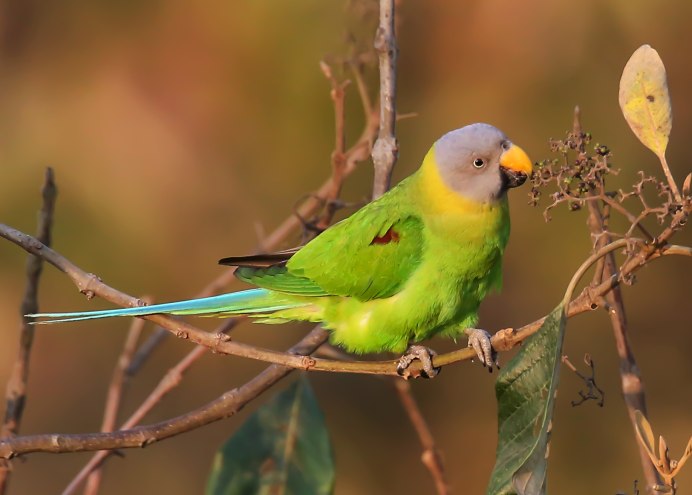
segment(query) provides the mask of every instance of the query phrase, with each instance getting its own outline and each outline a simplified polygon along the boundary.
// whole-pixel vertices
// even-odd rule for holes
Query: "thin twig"
[[[672,174],[665,155],[664,151],[659,157],[661,164],[663,170],[668,182],[669,186],[674,197],[677,202],[680,203],[682,202],[682,197]]]
[[[587,401],[594,399],[599,407],[603,407],[604,405],[605,392],[596,384],[595,377],[595,364],[589,354],[587,354],[583,357],[585,362],[591,371],[591,376],[586,376],[579,371],[571,362],[567,356],[563,355],[561,360],[567,367],[583,381],[587,388],[585,392],[581,390],[578,393],[580,397],[580,400],[572,400],[570,404],[574,407],[578,406]]]
[[[31,351],[34,337],[35,327],[30,324],[31,320],[24,315],[38,312],[38,286],[43,264],[43,260],[40,256],[30,255],[27,261],[26,273],[27,283],[23,300],[20,307],[21,323],[18,355],[11,372],[6,388],[6,408],[3,423],[0,429],[0,438],[13,436],[18,433],[27,396],[27,386]],[[44,183],[42,189],[42,205],[39,215],[37,231],[37,239],[46,246],[51,245],[51,233],[57,189],[52,168],[48,167],[45,172]],[[11,467],[7,460],[1,460],[0,465],[0,494],[4,494],[7,489]]]
[[[335,134],[335,142],[334,149],[331,155],[331,165],[332,173],[330,179],[331,188],[324,195],[325,208],[315,225],[318,231],[324,230],[330,225],[336,209],[336,201],[340,195],[347,164],[347,159],[345,125],[345,90],[350,83],[349,79],[339,82],[334,76],[331,67],[325,62],[321,62],[320,66],[323,73],[331,85],[330,96],[333,102],[334,110]]]
[[[398,145],[395,135],[396,113],[396,66],[398,51],[395,34],[395,0],[380,0],[380,8],[379,23],[375,38],[374,45],[379,57],[380,89],[380,117],[378,137],[372,149],[372,157],[374,164],[374,175],[373,198],[378,198],[388,190],[390,186],[392,171],[398,155]]]
[[[647,410],[643,380],[628,338],[627,321],[622,294],[619,286],[603,295],[611,323],[617,351],[620,361],[620,373],[622,390],[629,418],[634,429],[635,421],[634,411],[638,409],[646,416]],[[658,474],[642,447],[637,442],[648,493],[652,493],[651,487],[660,482]],[[612,276],[617,276],[617,266],[613,255],[608,255],[604,260],[603,276],[605,280]],[[589,202],[590,217],[589,224],[594,232],[602,221],[598,205]],[[609,236],[602,237],[602,242],[609,242]]]
[[[265,239],[260,247],[260,251],[267,251],[273,246],[278,245],[293,232],[302,226],[301,219],[312,217],[324,203],[330,192],[334,187],[331,175],[320,187],[317,192],[301,203],[294,215],[288,217]],[[379,123],[379,115],[374,111],[365,115],[365,125],[358,139],[345,153],[345,163],[342,175],[342,180],[348,177],[356,168],[359,163],[367,159],[370,155],[373,139],[377,131]]]
[[[119,430],[126,430],[137,426],[147,414],[169,393],[181,383],[184,375],[194,363],[207,353],[209,349],[202,346],[195,346],[190,352],[165,374],[154,389],[131,416],[120,426]],[[68,485],[61,495],[71,495],[95,468],[100,467],[107,458],[114,453],[110,450],[103,450],[96,453]],[[228,319],[214,332],[220,335],[227,333],[237,325],[238,319]]]
[[[127,335],[126,340],[113,372],[108,391],[101,431],[104,432],[110,432],[115,429],[121,401],[128,376],[127,371],[131,363],[132,358],[136,350],[141,333],[146,322],[140,319],[133,319]],[[102,476],[102,469],[96,469],[90,474],[85,490],[85,495],[95,495],[98,491],[100,487]],[[146,297],[142,298],[150,304],[152,299]]]
[[[638,446],[639,453],[648,492],[653,494],[652,487],[662,481],[644,449],[636,440],[636,428],[635,411],[639,409],[646,418],[647,411],[643,380],[628,338],[627,321],[621,289],[619,286],[606,293],[604,297],[615,339],[617,352],[620,360],[620,373],[622,390],[627,410],[635,435],[635,442]],[[587,223],[592,237],[598,237],[594,247],[594,251],[608,244],[612,237],[608,234],[606,220],[597,202],[589,201],[588,205],[589,215]],[[618,275],[618,270],[614,255],[610,253],[602,258],[602,278],[599,282]],[[573,133],[578,139],[578,151],[581,155],[585,153],[585,146],[582,137],[582,128],[579,109],[577,107],[574,118]],[[636,218],[628,232],[630,235],[635,225],[639,225],[640,218]],[[614,203],[607,203],[612,207]]]
[[[37,451],[53,453],[90,451],[125,448],[142,448],[159,441],[234,415],[248,403],[290,373],[293,369],[278,365],[272,365],[248,382],[241,386],[226,392],[212,402],[183,415],[150,425],[108,433],[68,434],[49,434],[17,437],[6,443],[0,444],[0,457],[14,457],[18,455]],[[311,332],[287,352],[292,355],[307,356],[328,339],[328,331],[318,327]]]
[[[438,495],[447,495],[450,493],[448,481],[446,481],[443,461],[441,453],[437,447],[433,436],[412,393],[410,382],[403,380],[394,380],[394,385],[400,400],[418,436],[424,451],[421,456],[421,460],[432,476],[435,484]]]

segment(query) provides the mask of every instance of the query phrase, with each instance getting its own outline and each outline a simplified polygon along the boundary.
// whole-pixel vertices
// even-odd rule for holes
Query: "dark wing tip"
[[[287,261],[301,248],[295,248],[273,253],[268,253],[252,255],[228,257],[220,259],[217,264],[228,266],[246,267],[263,268],[282,263]]]

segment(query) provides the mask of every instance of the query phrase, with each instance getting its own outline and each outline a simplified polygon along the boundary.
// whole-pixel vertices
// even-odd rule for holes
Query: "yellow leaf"
[[[656,50],[647,45],[643,45],[635,51],[625,66],[620,82],[619,101],[623,114],[631,129],[641,142],[663,160],[672,126],[672,115],[670,98],[668,90],[666,72],[662,61]]]

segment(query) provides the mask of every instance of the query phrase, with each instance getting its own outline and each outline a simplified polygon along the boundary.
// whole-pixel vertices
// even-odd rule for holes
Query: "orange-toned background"
[[[0,3],[0,221],[33,233],[44,166],[54,166],[60,191],[53,245],[74,262],[133,295],[153,294],[160,301],[190,297],[221,271],[217,258],[252,251],[262,233],[271,231],[288,214],[297,198],[317,187],[328,174],[333,135],[328,85],[317,67],[320,59],[345,53],[347,29],[367,44],[373,25],[342,2],[206,1],[90,2],[75,0],[57,3],[11,0]],[[632,51],[645,42],[658,49],[668,68],[675,118],[668,158],[679,181],[690,170],[687,137],[692,131],[692,67],[690,63],[692,4],[684,0],[659,1],[589,0],[578,2],[479,0],[462,2],[401,2],[398,110],[419,115],[398,124],[401,151],[397,179],[413,171],[429,145],[444,131],[478,120],[499,125],[536,160],[548,157],[547,138],[564,136],[574,104],[581,104],[586,128],[614,150],[614,163],[623,169],[617,186],[627,187],[638,168],[657,174],[657,159],[633,138],[617,107],[617,88],[621,70]],[[631,491],[632,481],[641,477],[638,458],[620,394],[614,343],[604,312],[572,319],[565,349],[576,364],[589,351],[597,362],[599,383],[606,391],[606,406],[569,407],[581,383],[570,373],[563,374],[550,458],[550,491],[567,495]],[[432,492],[433,486],[419,460],[420,448],[388,382],[365,377],[313,374],[312,379],[332,433],[337,459],[337,494]],[[632,340],[645,378],[654,430],[665,435],[676,457],[692,431],[690,287],[690,261],[665,259],[640,272],[638,284],[625,290]],[[37,329],[23,433],[95,431],[99,427],[106,386],[126,333],[127,321],[103,321]],[[505,263],[505,290],[484,303],[481,325],[493,330],[532,321],[552,308],[590,246],[583,213],[558,215],[546,225],[539,210],[526,206],[526,188],[512,192],[514,230]],[[413,386],[443,452],[455,494],[482,494],[494,460],[496,426],[493,379],[478,366],[467,363],[446,368],[438,379]],[[236,417],[112,460],[106,470],[104,494],[164,492],[174,494],[201,493],[215,449],[266,396]],[[189,373],[181,387],[164,400],[145,421],[157,421],[191,410],[247,379],[264,365],[210,354]],[[24,253],[8,242],[0,242],[0,384],[4,385],[17,350],[18,309],[24,285]],[[40,455],[15,462],[11,493],[54,493],[63,488],[90,455]],[[127,415],[191,345],[170,338],[131,384],[124,406]],[[47,267],[41,289],[42,310],[75,310],[105,307],[102,301],[86,302],[64,275]],[[296,341],[308,326],[245,326],[233,334],[240,340],[281,349]],[[368,195],[372,173],[365,163],[344,190],[344,199],[357,202]],[[348,129],[354,138],[362,125],[352,89]],[[679,478],[682,494],[692,489],[692,467]],[[433,347],[444,351],[450,344],[434,340]],[[692,244],[689,231],[676,242]]]

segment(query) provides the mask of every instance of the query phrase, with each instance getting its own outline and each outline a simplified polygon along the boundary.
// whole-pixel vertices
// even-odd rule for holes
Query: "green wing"
[[[405,199],[406,190],[403,183],[380,199],[367,205],[347,219],[332,226],[295,253],[284,263],[266,268],[240,267],[236,273],[239,278],[260,287],[298,295],[312,296],[331,295],[348,296],[363,300],[388,297],[397,293],[420,263],[423,249],[423,222],[408,208],[408,203]]]
[[[301,276],[297,276],[289,271],[284,263],[265,267],[241,266],[235,271],[235,276],[241,280],[260,287],[290,294],[305,296],[323,296],[330,294],[310,279]]]

